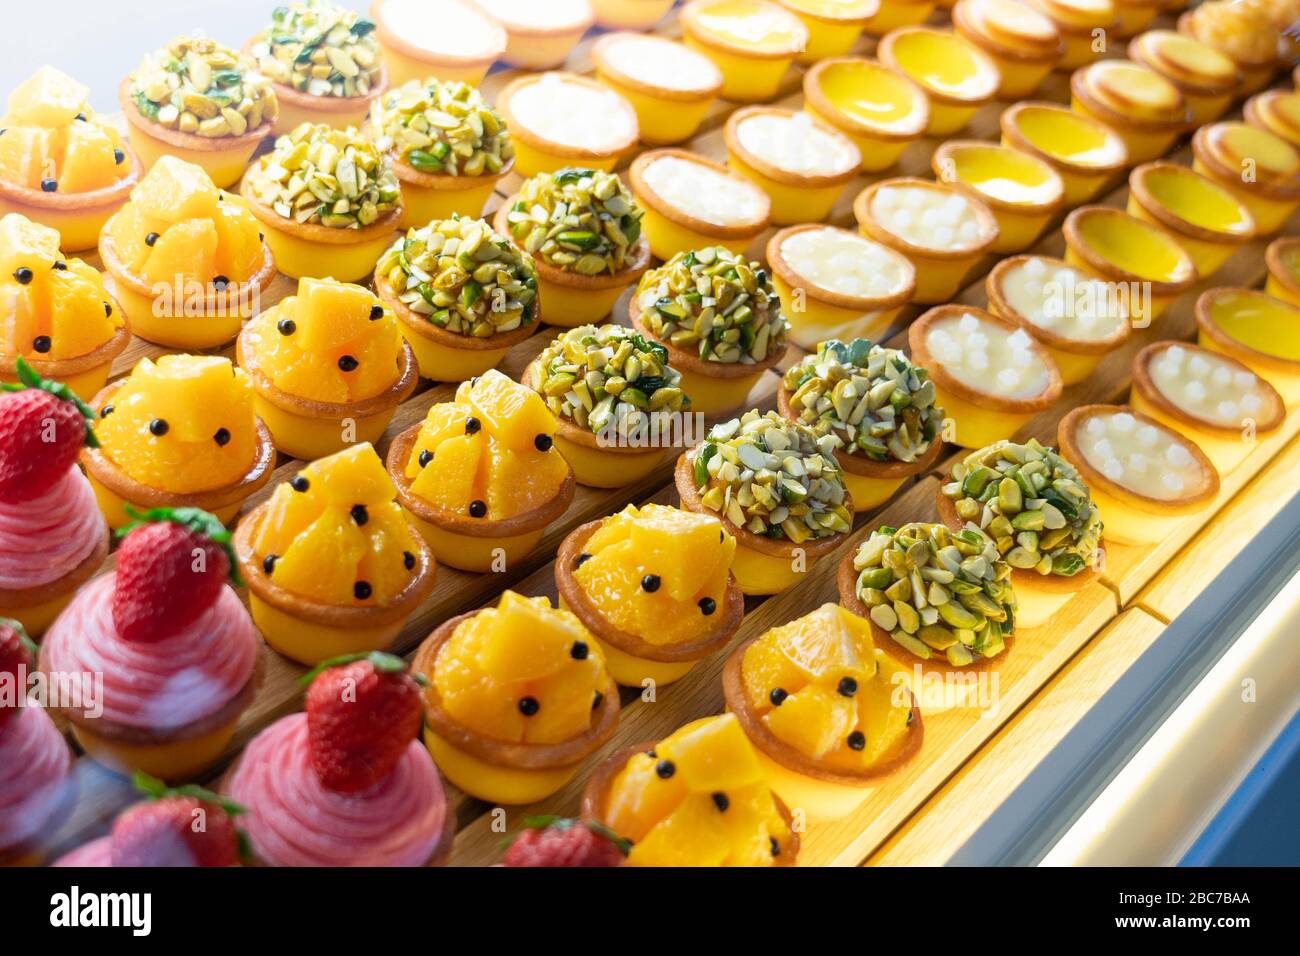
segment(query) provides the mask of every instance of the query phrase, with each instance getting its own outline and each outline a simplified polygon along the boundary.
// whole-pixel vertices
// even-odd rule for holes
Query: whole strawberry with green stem
[[[243,806],[193,784],[169,789],[162,781],[138,772],[133,783],[150,798],[123,812],[115,821],[110,836],[110,858],[114,867],[225,867],[236,865],[248,852],[242,835],[235,826],[233,818],[244,812]]]
[[[0,501],[15,503],[29,501],[49,491],[74,465],[82,446],[99,446],[91,425],[97,414],[64,384],[41,378],[22,357],[16,360],[17,383],[4,383],[0,397]]]
[[[0,676],[5,676],[15,689],[16,694],[21,692],[26,676],[32,672],[37,653],[36,646],[27,635],[21,623],[12,619],[0,618]],[[14,706],[0,706],[0,731],[19,713],[16,698]]]
[[[525,818],[525,829],[507,840],[508,848],[502,864],[507,867],[559,868],[621,866],[631,847],[630,843],[599,823],[549,816]]]

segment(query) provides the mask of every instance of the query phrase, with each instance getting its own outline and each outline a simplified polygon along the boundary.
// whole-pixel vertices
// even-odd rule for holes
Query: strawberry
[[[525,821],[527,828],[510,841],[503,863],[506,867],[613,867],[622,865],[631,844],[600,824],[555,817],[532,817]]]
[[[239,805],[193,785],[170,790],[159,780],[137,773],[135,784],[153,798],[129,808],[115,820],[110,837],[111,860],[114,867],[227,867],[238,863],[242,854],[242,839],[231,818],[244,811]]]
[[[15,696],[25,689],[26,675],[31,673],[36,655],[35,646],[27,636],[20,622],[0,617],[0,678],[12,683]],[[18,706],[0,706],[0,728],[3,728],[7,721],[18,713]],[[25,672],[20,677],[20,671]]]
[[[5,384],[0,402],[0,500],[7,502],[28,501],[48,491],[74,464],[83,444],[94,447],[98,444],[90,424],[95,412],[64,385],[40,378],[20,356],[16,363],[19,382]]]
[[[406,663],[392,655],[377,653],[350,655],[326,661],[301,680],[309,685],[306,704],[311,762],[323,786],[335,791],[349,793],[369,789],[390,774],[421,730],[423,715],[420,683],[406,669]]]
[[[125,538],[117,553],[117,568],[112,603],[113,621],[121,638],[133,642],[154,642],[176,634],[195,621],[217,600],[228,578],[240,584],[229,532],[215,516],[196,508],[158,509],[132,515],[138,519],[117,533]]]

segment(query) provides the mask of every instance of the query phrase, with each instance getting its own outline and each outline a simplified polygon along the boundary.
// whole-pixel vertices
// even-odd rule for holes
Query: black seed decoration
[[[367,581],[357,581],[354,585],[354,597],[358,600],[366,600],[370,598],[372,594],[372,587]]]
[[[652,748],[652,749],[646,752],[647,756],[652,759],[657,759],[657,754],[656,750]]]
[[[785,689],[778,687],[772,690],[769,695],[769,699],[773,706],[780,706],[789,695]]]
[[[541,452],[548,452],[553,446],[553,440],[551,436],[546,434],[539,434],[535,437],[534,444],[537,450]]]
[[[589,647],[584,641],[575,641],[571,648],[571,657],[576,660],[584,660],[588,658],[589,652]]]
[[[26,284],[30,283],[33,277],[32,269],[26,267],[20,267],[13,274],[15,279],[21,284]]]
[[[75,115],[75,119],[82,122],[86,122],[88,117],[83,113],[79,113]]]
[[[403,559],[404,567],[408,570],[414,569],[416,565],[416,558],[414,554],[408,551],[403,551]]]
[[[579,567],[593,556],[585,552],[581,552],[575,561],[575,569]]]
[[[659,588],[661,583],[660,576],[653,574],[647,574],[642,578],[641,585],[644,590],[649,593],[655,593]]]
[[[376,321],[383,317],[384,310],[382,305],[377,304],[372,306],[369,315],[370,321]]]
[[[864,749],[866,744],[866,739],[864,734],[860,731],[854,731],[848,736],[847,741],[849,748],[856,751],[860,751]]]
[[[309,489],[310,485],[309,479],[299,473],[290,480],[290,485],[293,490],[299,492],[305,492]]]
[[[362,504],[356,504],[350,510],[350,514],[353,521],[359,526],[363,526],[369,521],[368,509]]]
[[[427,466],[433,457],[432,453],[427,450],[422,450],[418,458],[418,463],[422,468]]]
[[[264,233],[259,232],[259,242],[265,242],[265,238]]]
[[[716,612],[716,602],[711,597],[704,597],[697,603],[703,615],[709,616]]]
[[[604,698],[604,693],[597,691],[594,696],[592,707],[592,711],[599,708],[603,702]]]
[[[907,726],[911,726],[915,715],[915,709],[908,711],[906,723]]]
[[[227,277],[220,275],[213,277],[212,284],[217,291],[224,291],[228,288],[230,281]]]
[[[656,764],[655,771],[657,776],[662,779],[666,780],[674,776],[676,768],[674,763],[669,760],[661,760]]]
[[[51,348],[51,340],[49,336],[42,335],[35,338],[33,342],[33,349],[38,353],[44,354],[49,352]]]
[[[41,183],[41,188],[43,192],[49,193],[53,193],[57,191],[58,185],[56,180],[52,178],[44,178]]]
[[[275,564],[278,559],[278,556],[273,554],[269,554],[263,559],[262,566],[264,572],[269,575],[273,572]]]
[[[348,355],[344,355],[338,360],[337,364],[339,369],[346,373],[353,371],[358,367],[359,363],[355,357]]]
[[[837,687],[837,691],[841,696],[852,697],[857,693],[858,689],[857,681],[852,677],[847,676],[840,679]]]
[[[294,334],[296,330],[296,324],[293,319],[283,318],[277,322],[277,329],[282,335],[287,336]]]
[[[218,429],[214,436],[214,440],[218,446],[223,447],[231,441],[231,434],[229,430],[223,427]]]
[[[781,852],[780,842],[774,837],[770,837],[770,849],[772,857],[778,857]]]
[[[52,264],[52,268],[57,271],[67,271],[67,265],[65,261],[61,260],[57,260]]]
[[[466,419],[465,426],[465,435],[473,435],[477,433],[481,430],[481,422],[476,418],[471,416]]]
[[[145,240],[146,245],[150,247],[154,246],[156,242],[159,238],[159,234],[155,232],[151,232],[146,235]]]
[[[470,503],[469,510],[470,517],[481,518],[487,514],[487,503],[480,499],[476,499]]]
[[[730,805],[729,799],[725,793],[721,792],[713,792],[712,799],[715,805],[720,812],[726,812]]]
[[[100,412],[100,417],[104,418],[113,413],[114,406],[110,404],[105,406]]]
[[[119,148],[114,148],[114,156],[115,164],[121,165],[125,160],[125,154],[123,150]]]
[[[519,700],[518,707],[519,711],[526,717],[534,716],[540,710],[540,704],[534,697],[525,697]]]
[[[149,424],[149,430],[152,435],[160,437],[166,434],[169,430],[169,424],[163,419],[153,419]]]
[[[103,304],[106,317],[111,317],[113,313],[112,304],[106,301]]]

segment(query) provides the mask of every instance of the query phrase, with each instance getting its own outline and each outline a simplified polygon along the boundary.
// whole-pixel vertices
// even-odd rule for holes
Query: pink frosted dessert
[[[97,546],[106,536],[107,527],[88,480],[78,468],[72,466],[43,495],[30,501],[16,502],[0,500],[0,590],[22,590],[47,585],[68,575],[94,553]]]
[[[91,841],[67,853],[51,864],[56,867],[112,867],[111,850],[111,838],[106,836]]]
[[[65,740],[44,710],[37,706],[22,706],[10,715],[0,715],[0,859],[32,847],[48,836],[59,815],[70,806],[73,786],[71,752]]]

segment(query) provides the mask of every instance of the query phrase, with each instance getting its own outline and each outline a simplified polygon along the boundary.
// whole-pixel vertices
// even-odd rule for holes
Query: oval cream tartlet
[[[1171,234],[1193,259],[1200,277],[1207,278],[1214,274],[1234,252],[1255,235],[1254,217],[1233,194],[1206,177],[1186,167],[1170,163],[1156,162],[1137,167],[1130,175],[1127,209],[1131,215],[1160,226]]]
[[[1000,100],[1013,101],[1032,95],[1064,54],[1065,46],[1060,33],[1053,21],[1037,11],[1014,0],[960,0],[952,8],[952,21],[955,31],[990,57],[999,69],[1000,79],[997,95]]]
[[[503,59],[509,65],[531,70],[549,69],[562,64],[582,36],[595,22],[595,15],[588,0],[549,0],[545,3],[538,3],[533,0],[476,0],[477,4],[506,29],[508,40]]]
[[[768,0],[690,0],[679,14],[686,45],[711,59],[722,72],[724,80],[722,94],[726,99],[744,102],[763,102],[773,99],[779,91],[781,82],[797,55],[807,47],[809,38],[807,29],[796,15]]]
[[[930,115],[929,101],[924,90],[909,78],[873,60],[848,57],[821,61],[805,74],[803,84],[805,107],[811,114],[837,128],[855,142],[861,154],[863,172],[876,172],[893,165],[908,143],[921,136],[928,126]]]
[[[1053,22],[1064,41],[1064,52],[1056,67],[1065,72],[1099,60],[1105,48],[1105,42],[1118,23],[1116,4],[1113,0],[1028,0],[1029,4]]]
[[[604,35],[592,46],[591,57],[597,77],[631,104],[637,115],[641,142],[653,145],[670,145],[682,142],[694,136],[714,103],[723,85],[722,73],[710,59],[680,43],[660,36],[625,32]]]
[[[842,56],[850,52],[862,35],[864,26],[877,14],[888,0],[775,0],[783,7],[796,15],[808,30],[808,40],[797,58],[800,63],[810,64],[829,57]]]
[[[1058,104],[1042,102],[1017,103],[1004,111],[1000,117],[1001,143],[1044,160],[1056,170],[1065,185],[1065,205],[1073,207],[1093,199],[1119,178],[1120,172],[1129,164],[1127,147],[1120,135],[1104,123],[1076,113]]]
[[[1190,124],[1190,111],[1179,89],[1162,75],[1138,63],[1122,60],[1105,60],[1073,72],[1070,80],[1072,109],[1107,124],[1124,139],[1130,163],[1146,162],[1165,154]]]
[[[975,191],[992,212],[998,224],[998,237],[991,251],[998,253],[1019,252],[1035,242],[1065,202],[1065,188],[1062,179],[1048,163],[1034,156],[1009,147],[972,140],[951,140],[941,144],[932,157],[932,167],[938,180],[963,184]]]
[[[926,134],[933,137],[948,136],[964,127],[979,108],[992,100],[999,88],[1001,77],[997,64],[978,47],[950,31],[924,27],[909,27],[892,31],[881,40],[876,52],[882,63],[908,77],[924,90],[929,102],[929,119]]]
[[[551,72],[519,76],[498,95],[496,107],[506,121],[514,142],[516,164],[520,173],[529,176],[573,166],[580,166],[609,171],[638,142],[639,130],[635,110],[622,96],[595,80],[572,73]]]
[[[1300,150],[1270,131],[1238,122],[1222,122],[1199,128],[1192,140],[1193,168],[1228,189],[1252,212],[1259,234],[1268,235],[1279,231],[1300,205]],[[1247,170],[1252,174],[1248,178],[1242,174]]]
[[[1273,385],[1280,392],[1289,410],[1300,405],[1300,308],[1256,290],[1226,287],[1206,290],[1195,303],[1199,344],[1236,359]]]
[[[1295,306],[1300,306],[1300,237],[1284,237],[1275,240],[1267,247],[1265,256],[1268,273],[1265,290],[1269,295]]]
[[[506,52],[508,34],[503,26],[479,7],[468,0],[372,0],[370,10],[391,84],[399,86],[411,81],[432,78],[447,82],[480,83],[491,65]]]
[[[1233,61],[1216,49],[1193,38],[1171,30],[1149,30],[1134,38],[1127,46],[1126,53],[1130,59],[1158,73],[1180,90],[1191,113],[1191,124],[1198,126],[1216,120],[1229,107],[1242,75]]]

